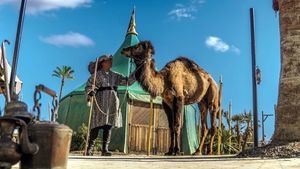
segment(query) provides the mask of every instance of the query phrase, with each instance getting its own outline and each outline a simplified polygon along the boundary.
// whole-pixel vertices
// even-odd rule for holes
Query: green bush
[[[70,151],[84,151],[86,140],[86,139],[88,128],[85,124],[84,122],[78,129],[78,130],[73,133],[72,138]],[[101,150],[102,141],[101,141],[99,137],[96,140],[96,141],[94,148],[94,152],[95,150],[97,151]]]

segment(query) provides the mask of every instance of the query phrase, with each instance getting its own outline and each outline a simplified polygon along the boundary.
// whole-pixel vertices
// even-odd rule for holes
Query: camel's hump
[[[186,57],[181,56],[179,57],[174,60],[173,60],[166,64],[166,67],[168,67],[172,65],[173,63],[178,62],[178,61],[183,63],[185,66],[186,67],[190,69],[191,70],[199,71],[197,70],[199,70],[204,73],[209,74],[208,72],[207,72],[196,63],[192,60]]]

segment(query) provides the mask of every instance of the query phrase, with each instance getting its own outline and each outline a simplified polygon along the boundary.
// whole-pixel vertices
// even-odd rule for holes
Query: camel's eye
[[[145,51],[147,49],[147,45],[144,43],[143,42],[142,46]]]

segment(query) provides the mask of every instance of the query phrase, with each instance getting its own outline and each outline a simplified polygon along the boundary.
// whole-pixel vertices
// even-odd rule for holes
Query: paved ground
[[[101,157],[90,157],[74,156],[70,156],[68,163],[68,169],[149,169],[147,168],[156,169],[193,169],[197,168],[202,169],[263,169],[300,169],[300,158],[282,159],[261,159],[255,158],[239,159],[228,156],[216,157],[217,156],[211,157],[207,156],[207,157],[182,156],[174,158],[173,157],[151,156],[152,157],[142,156],[125,156]],[[13,168],[17,168],[16,166]]]

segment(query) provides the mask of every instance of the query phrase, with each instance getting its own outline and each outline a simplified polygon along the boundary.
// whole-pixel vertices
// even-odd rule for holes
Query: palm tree
[[[232,116],[232,121],[236,124],[234,125],[234,129],[236,136],[238,145],[238,149],[240,150],[241,144],[241,131],[243,122],[243,118],[242,114],[237,114]]]
[[[242,151],[243,153],[246,147],[247,143],[247,142],[249,138],[252,134],[253,133],[253,129],[251,123],[252,125],[252,117],[251,112],[247,113],[248,112],[244,112],[244,114],[242,114],[243,120],[244,124],[245,122],[246,128],[244,132],[243,137]]]
[[[60,68],[61,67],[56,67],[56,68],[53,72],[52,76],[57,77],[61,79],[61,82],[59,94],[59,102],[61,99],[62,94],[64,83],[65,83],[65,79],[74,79],[74,70],[69,66],[63,66]]]

